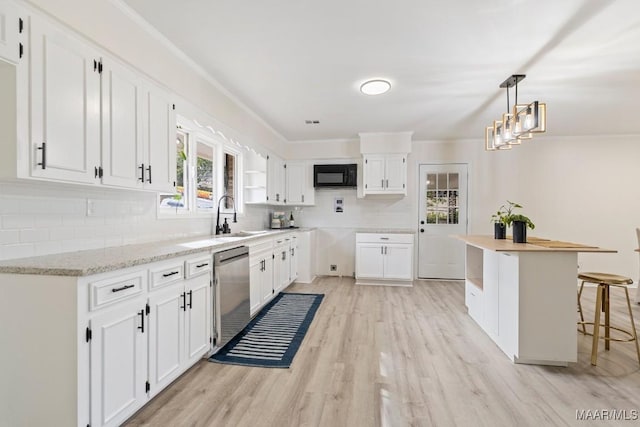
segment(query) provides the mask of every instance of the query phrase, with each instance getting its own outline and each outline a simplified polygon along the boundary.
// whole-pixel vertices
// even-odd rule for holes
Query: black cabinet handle
[[[141,170],[141,176],[138,180],[144,183],[145,179],[145,173],[144,164],[140,164],[142,165],[137,168]]]
[[[192,309],[192,299],[193,295],[192,291],[189,291],[189,309]]]
[[[201,268],[205,266],[206,266],[210,265],[208,263],[204,263],[202,264],[196,265],[196,268]]]
[[[24,54],[24,47],[22,43],[19,43],[19,58],[22,58]]]
[[[174,275],[179,274],[179,271],[174,271],[172,272],[163,274],[162,276],[166,278],[167,277],[173,276]]]
[[[147,169],[148,173],[148,180],[147,182],[151,184],[152,182],[151,169],[151,165],[149,165]],[[143,177],[144,179],[144,176]]]
[[[98,178],[98,168],[96,165],[94,168],[94,178]]]
[[[113,288],[112,291],[114,293],[122,291],[128,289],[132,288],[136,285],[132,284],[127,284],[129,285],[125,285],[119,288]]]
[[[182,311],[186,311],[186,292],[183,292],[181,295],[181,296],[183,299],[183,304],[180,308],[184,310]]]
[[[143,334],[144,332],[144,322],[145,310],[143,309],[138,313],[141,317],[141,326],[138,326],[138,330],[139,328]]]
[[[39,164],[38,162],[37,164],[39,167],[40,165],[43,170],[46,169],[46,143],[44,142],[43,141],[42,146],[37,148],[38,150],[42,150],[42,160]]]

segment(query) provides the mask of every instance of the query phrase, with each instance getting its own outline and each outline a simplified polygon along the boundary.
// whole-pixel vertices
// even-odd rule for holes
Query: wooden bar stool
[[[635,341],[636,350],[639,362],[640,364],[640,348],[632,312],[627,285],[632,284],[633,280],[627,277],[612,274],[592,272],[578,274],[578,279],[582,280],[578,294],[578,307],[581,320],[577,323],[582,325],[583,333],[593,336],[591,360],[591,364],[595,366],[597,361],[597,357],[598,343],[600,338],[605,339],[605,349],[610,350],[610,341],[627,342]],[[631,325],[631,330],[627,330],[616,327],[610,325],[610,287],[624,288]],[[582,311],[580,300],[583,288],[585,282],[598,284],[595,308],[595,317],[594,322],[585,322]],[[618,331],[629,338],[612,338],[610,334],[611,329]],[[587,333],[584,324],[593,325],[593,334]],[[604,327],[604,337],[600,337],[600,326]],[[601,312],[604,312],[604,325],[600,321]]]

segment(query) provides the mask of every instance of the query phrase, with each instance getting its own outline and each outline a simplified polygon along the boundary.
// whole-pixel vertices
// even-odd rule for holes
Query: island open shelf
[[[465,301],[469,314],[514,363],[523,363],[564,366],[577,360],[576,296],[577,276],[577,253],[582,252],[616,252],[611,250],[567,242],[531,238],[531,243],[515,244],[508,240],[496,240],[489,236],[471,236],[452,236],[466,242]]]

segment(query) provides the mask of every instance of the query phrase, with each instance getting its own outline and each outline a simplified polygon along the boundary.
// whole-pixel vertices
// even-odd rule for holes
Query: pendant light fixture
[[[485,128],[485,150],[490,151],[511,149],[515,145],[519,145],[525,140],[531,139],[534,133],[542,133],[546,131],[546,104],[535,101],[529,104],[518,104],[518,83],[527,76],[523,74],[513,74],[500,84],[500,88],[506,88],[507,96],[507,112],[502,115],[501,120],[495,120],[492,125]],[[509,92],[510,87],[515,87],[515,102],[512,109],[510,105]]]

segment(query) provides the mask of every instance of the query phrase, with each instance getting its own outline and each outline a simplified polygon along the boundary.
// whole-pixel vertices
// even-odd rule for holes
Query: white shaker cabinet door
[[[264,267],[263,263],[265,259],[262,257],[257,257],[251,261],[250,266],[250,311],[251,315],[255,314],[262,303],[262,281]]]
[[[146,161],[143,167],[144,188],[147,189],[173,193],[175,189],[176,171],[176,126],[175,107],[170,98],[169,94],[156,86],[149,85],[146,94],[144,104],[145,111],[144,115],[145,119],[144,132]]]
[[[262,300],[263,304],[267,303],[268,301],[272,299],[275,293],[274,289],[276,282],[280,275],[279,271],[280,263],[269,254],[265,259],[265,265],[263,273],[262,282]],[[274,248],[274,253],[275,255],[277,249]]]
[[[92,183],[97,181],[99,158],[100,134],[100,92],[99,55],[94,49],[72,37],[66,32],[33,15],[31,19],[30,86],[31,126],[30,167],[32,176],[66,181]]]
[[[188,280],[185,287],[187,307],[185,313],[186,337],[187,342],[186,344],[188,367],[193,364],[207,352],[210,346],[210,312],[212,303],[210,293],[210,275],[204,275]]]
[[[165,387],[179,375],[185,359],[184,347],[185,343],[183,298],[184,286],[182,284],[152,294],[149,298],[150,311],[149,318],[149,375],[151,394],[155,394]]]
[[[382,279],[384,276],[384,268],[383,263],[384,253],[384,249],[382,245],[378,243],[358,243],[356,246],[356,278],[367,278]]]
[[[407,244],[386,244],[384,247],[384,257],[383,261],[384,279],[396,279],[411,280],[413,277],[412,265],[413,257],[413,245]]]
[[[406,170],[406,157],[403,155],[387,155],[385,167],[385,189],[387,192],[400,193],[406,194],[406,179],[407,175]]]
[[[19,52],[18,35],[18,18],[16,9],[13,3],[7,0],[0,0],[0,58],[14,63],[18,61]]]
[[[147,379],[147,344],[148,324],[145,311],[146,306],[144,300],[139,299],[135,302],[120,305],[98,316],[91,321],[92,334],[91,351],[91,425],[95,427],[110,426],[118,426],[147,401],[145,388]]]
[[[142,106],[143,94],[140,79],[136,74],[115,62],[103,58],[102,81],[102,174],[102,182],[106,184],[131,188],[142,187],[143,142],[142,137]]]
[[[365,192],[382,192],[385,188],[385,157],[382,155],[371,155],[364,158],[364,176]]]

